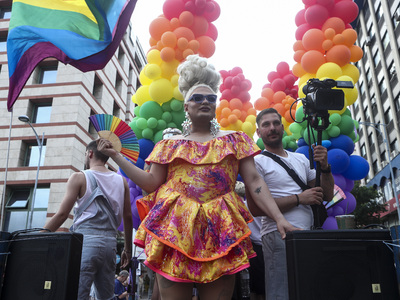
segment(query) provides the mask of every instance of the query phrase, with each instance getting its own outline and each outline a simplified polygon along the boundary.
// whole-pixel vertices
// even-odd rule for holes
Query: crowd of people
[[[121,257],[123,267],[127,267],[132,255],[132,220],[128,187],[124,178],[106,168],[107,159],[111,158],[132,181],[142,188],[146,196],[136,202],[142,222],[135,236],[134,244],[144,249],[146,256],[145,265],[156,274],[155,295],[163,300],[188,299],[219,299],[231,300],[234,293],[236,275],[250,267],[250,285],[253,299],[288,299],[288,293],[284,241],[287,231],[311,228],[313,215],[310,205],[319,205],[325,200],[332,198],[333,180],[327,160],[327,150],[321,146],[314,146],[314,160],[321,164],[321,187],[314,187],[316,172],[310,168],[307,157],[283,150],[282,139],[284,129],[278,112],[272,109],[261,111],[257,117],[257,133],[265,145],[265,151],[280,157],[310,188],[303,191],[275,161],[263,153],[251,138],[243,132],[222,131],[215,118],[218,91],[221,78],[219,72],[204,58],[191,54],[178,68],[179,77],[178,86],[184,98],[184,109],[186,118],[182,125],[182,134],[172,134],[157,143],[146,161],[150,170],[143,170],[130,163],[105,139],[100,139],[89,144],[86,153],[87,171],[74,173],[68,181],[66,194],[58,212],[44,227],[54,232],[64,222],[73,206],[75,206],[75,218],[72,230],[84,234],[80,285],[78,299],[88,299],[92,284],[97,299],[126,299],[126,290],[117,295],[117,284],[121,288],[127,274],[123,270],[114,282],[115,264],[116,230],[122,219],[124,223],[125,247]],[[240,196],[237,192],[237,180],[239,173],[244,182]]]

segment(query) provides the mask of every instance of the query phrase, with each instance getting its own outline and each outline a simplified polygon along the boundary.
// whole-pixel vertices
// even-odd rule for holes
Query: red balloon
[[[283,91],[285,90],[286,86],[285,81],[283,79],[279,78],[275,79],[271,84],[271,87],[274,92]]]
[[[311,6],[306,10],[305,15],[305,19],[309,25],[313,27],[320,28],[329,17],[330,15],[328,9],[321,5],[318,4]]]
[[[285,83],[287,88],[289,88],[293,87],[293,86],[296,81],[296,77],[292,74],[288,74],[284,76],[283,79]]]

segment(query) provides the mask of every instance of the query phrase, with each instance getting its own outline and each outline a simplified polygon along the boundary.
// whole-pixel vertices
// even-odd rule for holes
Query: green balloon
[[[293,133],[300,133],[302,127],[300,127],[302,126],[296,123],[293,123],[289,125],[289,130]]]
[[[339,125],[338,125],[340,129],[341,133],[341,134],[348,135],[352,132],[354,131],[354,124],[353,120],[350,116],[344,115],[342,115],[341,121]]]
[[[129,124],[129,125],[132,129],[135,134],[137,139],[139,139],[143,138],[141,132],[143,131],[138,128],[136,122],[137,124],[137,120],[135,120],[136,118],[132,120]]]
[[[303,136],[305,141],[308,145],[313,144],[315,144],[317,141],[317,133],[314,129],[311,130],[311,134],[309,138],[308,130],[306,130],[305,129],[304,134]]]
[[[139,130],[145,130],[143,129],[147,128],[147,120],[145,118],[141,117],[137,119],[136,124],[137,128],[141,129]]]
[[[185,119],[185,115],[183,111],[179,111],[179,112],[172,111],[171,113],[172,117],[172,121],[176,124],[181,124],[183,123]]]
[[[332,137],[336,137],[340,135],[340,131],[341,132],[339,127],[337,126],[332,126],[328,131],[329,136]]]
[[[162,140],[163,134],[163,130],[159,130],[161,131],[157,131],[155,135],[154,133],[154,143],[157,143]]]
[[[164,103],[163,102],[162,107],[161,105],[163,111],[166,112],[170,112],[171,110],[171,105],[170,107],[171,101],[169,101]]]
[[[355,131],[354,131],[350,133],[349,136],[354,142],[356,139],[356,135]]]
[[[306,122],[303,122],[304,116],[304,112],[302,108],[298,108],[296,111],[295,117],[296,121],[296,122],[300,122],[302,123],[297,123],[301,125],[299,126],[306,127]]]
[[[261,150],[264,150],[265,148],[264,144],[261,138],[258,138],[257,142],[256,143]]]
[[[171,122],[172,120],[172,114],[169,112],[165,112],[162,114],[162,118],[161,116],[162,120],[163,120],[167,123]]]
[[[143,138],[151,140],[153,139],[153,130],[149,128],[145,128],[142,132],[142,134]]]
[[[156,128],[158,123],[157,121],[158,120],[153,117],[152,117],[148,119],[147,122],[147,127],[152,129]]]
[[[157,102],[153,101],[147,101],[141,105],[140,112],[140,116],[144,118],[148,119],[151,117],[153,117],[157,119],[157,120],[161,118],[163,113],[163,111],[161,107]]]
[[[294,141],[290,141],[288,144],[288,148],[292,149],[294,151],[298,148],[297,143]]]
[[[177,123],[171,122],[170,121],[167,125],[168,128],[178,128],[176,124]]]
[[[136,116],[140,116],[140,106],[136,106],[134,109],[134,115]]]
[[[288,144],[286,140],[283,139],[282,142],[283,148],[286,149],[288,148]]]
[[[342,114],[342,116],[350,116],[351,118],[351,112],[347,107],[346,109]]]
[[[332,125],[337,126],[341,121],[341,115],[337,113],[332,113],[334,114],[330,115],[329,120],[330,121]]]
[[[183,106],[183,102],[176,99],[172,99],[170,103],[171,110],[174,111],[178,112],[178,111],[182,110]]]
[[[167,127],[167,123],[163,120],[161,119],[157,121],[157,125],[156,129],[158,130],[162,130],[161,131],[167,128],[166,125]]]

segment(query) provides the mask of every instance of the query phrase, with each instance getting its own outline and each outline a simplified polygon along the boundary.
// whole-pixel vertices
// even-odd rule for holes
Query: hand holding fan
[[[97,114],[89,117],[90,122],[91,122],[98,133],[99,137],[106,139],[112,143],[114,149],[127,157],[135,163],[138,158],[140,148],[136,136],[130,126],[120,119],[112,115],[102,114]]]

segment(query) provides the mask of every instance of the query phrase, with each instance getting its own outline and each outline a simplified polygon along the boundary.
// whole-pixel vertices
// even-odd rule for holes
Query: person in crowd
[[[310,168],[310,163],[305,155],[286,151],[283,147],[282,140],[284,129],[281,119],[281,115],[273,108],[261,110],[256,119],[258,136],[262,139],[266,151],[279,157],[290,169],[294,170],[301,180],[311,188],[303,190],[280,164],[268,156],[260,154],[255,157],[256,168],[268,186],[279,208],[287,219],[293,226],[306,230],[312,229],[313,221],[313,213],[310,205],[320,205],[325,201],[329,201],[333,198],[334,183],[327,157],[327,149],[321,145],[313,145],[313,159],[321,164],[321,187],[315,187],[316,170]],[[285,242],[281,239],[276,222],[267,215],[262,220],[261,234],[265,265],[265,275],[266,299],[288,299],[288,285]],[[251,193],[246,191],[247,199],[250,210],[254,216],[264,216],[262,210],[257,207],[257,203],[253,201]]]
[[[85,154],[85,171],[73,173],[68,180],[66,192],[59,209],[55,215],[45,224],[44,228],[55,232],[68,217],[75,204],[75,210],[74,221],[71,230],[75,232],[82,233],[84,237],[83,242],[80,276],[78,294],[78,300],[87,300],[93,283],[93,289],[97,299],[111,299],[114,295],[114,276],[116,267],[117,229],[123,219],[124,229],[124,239],[125,247],[120,259],[123,267],[129,264],[132,254],[132,220],[129,189],[126,179],[120,175],[109,170],[105,165],[109,157],[97,151],[97,142],[93,141],[88,144]]]
[[[114,291],[115,296],[115,300],[120,300],[120,299],[124,300],[128,300],[129,296],[127,291],[126,288],[126,284],[129,278],[129,272],[125,270],[122,270],[119,274],[115,280]]]
[[[189,299],[192,295],[193,287],[195,282],[201,299],[212,299],[231,300],[235,279],[234,274],[249,266],[249,258],[255,255],[251,247],[250,232],[247,223],[252,221],[251,215],[243,202],[234,190],[237,176],[240,172],[254,200],[264,213],[276,221],[281,236],[285,238],[285,232],[297,229],[287,222],[278,208],[269,191],[267,186],[255,168],[253,156],[260,151],[256,144],[244,132],[221,131],[215,118],[217,93],[220,82],[220,74],[206,59],[192,54],[178,67],[179,79],[179,89],[184,98],[184,107],[186,118],[182,125],[182,135],[176,135],[158,142],[145,162],[151,163],[150,171],[146,172],[126,161],[113,147],[111,142],[105,139],[98,140],[98,149],[116,162],[129,178],[149,194],[137,203],[142,222],[136,235],[135,244],[144,248],[147,257],[145,264],[156,273],[162,300],[179,299]]]

